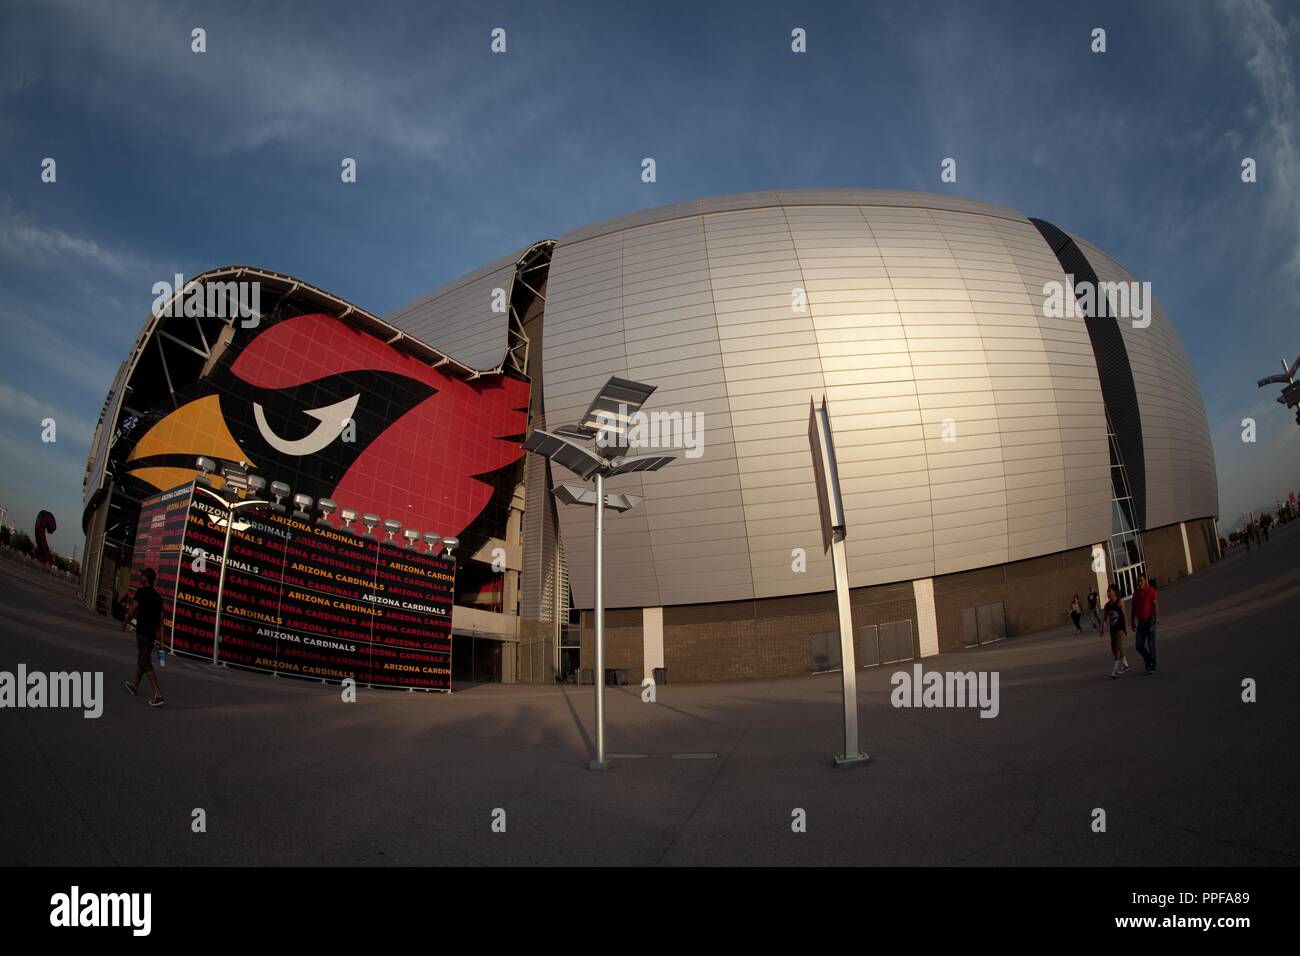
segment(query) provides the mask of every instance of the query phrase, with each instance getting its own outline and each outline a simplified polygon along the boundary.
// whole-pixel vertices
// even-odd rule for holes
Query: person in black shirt
[[[125,681],[126,690],[134,696],[138,695],[138,688],[142,678],[146,675],[155,694],[148,702],[153,707],[161,706],[164,702],[152,662],[154,647],[159,645],[161,637],[162,600],[153,586],[157,573],[151,568],[147,568],[142,572],[146,583],[137,590],[127,610],[123,623],[124,632],[131,618],[136,618],[137,666],[134,681]]]
[[[1123,638],[1127,633],[1125,612],[1116,587],[1112,584],[1107,590],[1107,602],[1102,610],[1102,615],[1105,628],[1109,631],[1111,652],[1114,659],[1114,663],[1110,677],[1114,679],[1128,671],[1129,667],[1123,649]]]
[[[1095,587],[1090,586],[1088,597],[1088,605],[1093,630],[1099,629],[1100,623],[1098,604],[1099,597]]]

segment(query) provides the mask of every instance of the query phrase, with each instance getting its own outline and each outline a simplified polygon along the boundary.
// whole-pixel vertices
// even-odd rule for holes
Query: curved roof
[[[494,309],[494,290],[503,288],[509,297],[517,263],[537,244],[532,242],[411,301],[384,317],[387,322],[447,353],[463,364],[482,371],[497,371],[503,366],[509,342],[509,313]],[[643,209],[573,229],[559,238],[557,246],[577,243],[625,229],[668,222],[703,215],[771,207],[854,206],[893,207],[977,214],[1025,223],[1025,216],[1004,206],[954,196],[902,190],[862,189],[796,189],[760,191],[704,198]]]
[[[869,206],[915,208],[975,213],[1023,222],[1026,218],[1016,211],[999,205],[955,196],[900,190],[842,188],[838,189],[811,189],[769,190],[710,197],[635,211],[574,229],[559,238],[557,245],[579,242],[620,230],[702,215],[768,207],[831,206]]]

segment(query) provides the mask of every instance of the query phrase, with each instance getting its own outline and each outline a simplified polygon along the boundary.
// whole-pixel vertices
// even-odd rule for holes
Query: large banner
[[[139,587],[144,568],[152,568],[157,576],[155,587],[163,603],[162,636],[165,641],[173,624],[175,592],[193,485],[187,484],[156,495],[143,502],[138,520],[133,560],[132,588]]]
[[[340,527],[312,523],[266,509],[236,512],[223,591],[218,660],[232,665],[328,681],[355,680],[358,685],[435,690],[450,690],[454,561],[439,554],[355,535]],[[177,586],[172,645],[174,652],[211,659],[227,510],[205,489],[197,487],[189,505]]]

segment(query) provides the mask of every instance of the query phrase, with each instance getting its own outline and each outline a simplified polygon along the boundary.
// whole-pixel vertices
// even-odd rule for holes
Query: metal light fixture
[[[407,548],[415,547],[420,537],[420,532],[408,528],[403,532],[403,536],[407,539]]]
[[[339,514],[344,525],[350,532],[352,522],[356,520],[358,516],[354,510],[348,509],[340,509]]]
[[[423,539],[427,546],[428,553],[432,553],[437,549],[441,540],[440,535],[432,532],[424,532]]]
[[[637,472],[658,470],[674,460],[674,456],[662,455],[626,456],[629,446],[628,423],[654,392],[656,387],[612,376],[597,394],[579,423],[560,427],[550,432],[535,429],[522,447],[560,465],[584,479],[594,479],[594,489],[562,484],[555,493],[560,502],[590,506],[595,509],[594,546],[595,702],[595,758],[587,765],[594,770],[608,769],[605,751],[604,690],[605,677],[604,650],[603,544],[604,512],[608,509],[620,513],[630,510],[643,500],[640,496],[604,493],[604,478]],[[598,448],[594,452],[578,442],[595,439]]]
[[[224,480],[224,488],[234,496],[248,490],[248,469],[246,463],[242,461],[238,463],[225,462],[220,466],[220,473]]]
[[[383,524],[390,541],[394,538],[394,536],[401,528],[401,523],[398,519],[385,519]]]
[[[366,532],[364,536],[372,539],[376,537],[374,533],[374,528],[379,525],[381,520],[379,516],[371,513],[366,513],[362,515],[362,522],[366,528]]]
[[[317,508],[321,515],[317,520],[318,525],[332,526],[329,518],[337,509],[337,504],[333,500],[326,498],[322,498],[317,501]]]
[[[211,458],[204,456],[200,456],[196,459],[195,466],[199,472],[197,479],[200,484],[209,487],[213,486],[210,476],[216,473],[218,467],[216,462]]]
[[[1276,401],[1286,407],[1296,409],[1296,422],[1300,425],[1300,380],[1296,379],[1300,371],[1300,355],[1295,360],[1289,363],[1283,358],[1282,363],[1282,372],[1264,378],[1258,381],[1258,387],[1264,387],[1271,384],[1279,384],[1283,386],[1281,394],[1276,397]]]
[[[274,500],[274,506],[275,510],[282,512],[286,509],[282,501],[290,494],[291,490],[287,484],[279,481],[271,481],[269,488],[270,492]]]
[[[308,520],[310,516],[309,512],[313,504],[313,500],[310,496],[299,493],[293,496],[293,502],[295,506],[293,516],[302,520]]]
[[[445,550],[444,551],[445,556],[451,557],[455,549],[459,543],[458,538],[450,536],[442,538],[442,544]]]

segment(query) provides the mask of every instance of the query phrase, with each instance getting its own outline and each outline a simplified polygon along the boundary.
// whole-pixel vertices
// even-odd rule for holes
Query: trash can
[[[667,685],[666,671],[666,667],[658,667],[652,669],[652,676],[656,685]]]

